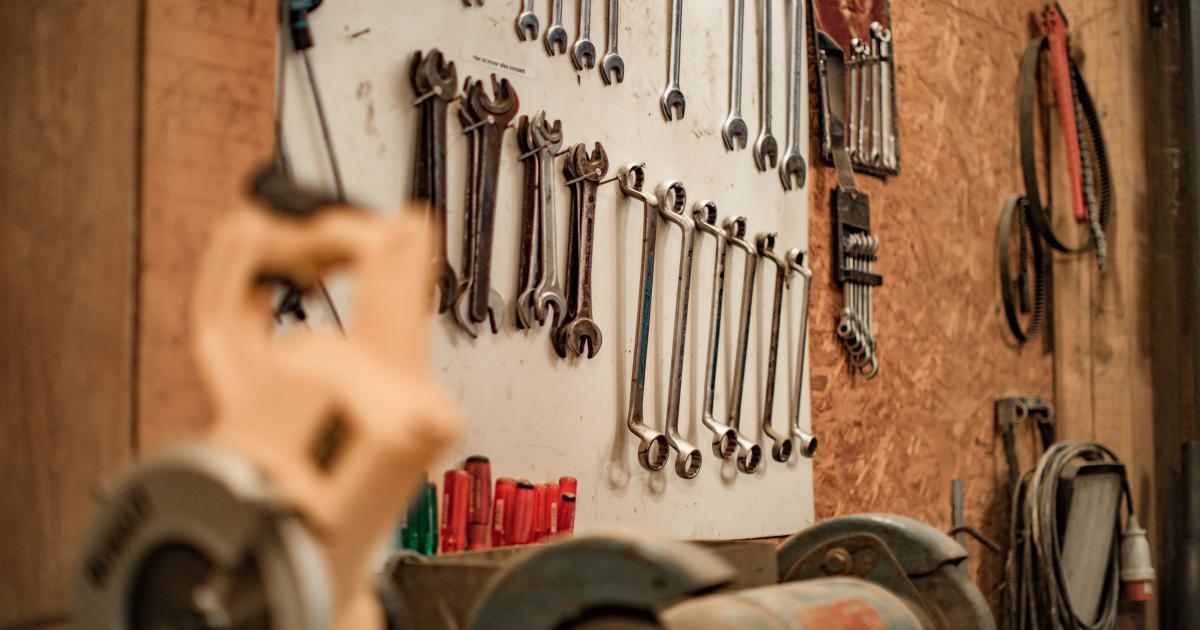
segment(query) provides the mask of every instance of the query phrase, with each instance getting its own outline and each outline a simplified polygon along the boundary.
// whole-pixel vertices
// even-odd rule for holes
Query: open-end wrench
[[[639,163],[621,166],[618,172],[618,181],[622,195],[641,201],[643,205],[643,239],[641,255],[638,308],[635,331],[635,344],[627,425],[631,432],[639,439],[638,458],[641,465],[648,470],[657,471],[663,468],[669,456],[668,439],[645,423],[643,409],[646,367],[648,358],[657,221],[657,201],[643,191],[645,180],[644,168]]]
[[[562,127],[560,119],[551,124],[546,121],[544,113],[539,113],[530,125],[535,147],[539,150],[540,175],[540,235],[541,275],[535,299],[535,313],[539,322],[544,325],[551,309],[555,312],[551,321],[551,331],[557,331],[564,317],[566,304],[558,278],[557,263],[556,223],[554,201],[554,158],[562,144]]]
[[[591,0],[580,0],[579,13],[579,33],[572,49],[572,61],[577,70],[595,67],[596,53],[595,45],[590,39]]]
[[[761,29],[759,41],[760,51],[760,97],[761,128],[754,147],[754,157],[757,168],[761,171],[776,167],[778,155],[778,146],[771,130],[771,115],[772,105],[771,88],[772,80],[771,65],[772,37],[771,0],[761,0],[760,8],[761,18]]]
[[[608,0],[608,27],[607,50],[602,60],[600,70],[602,78],[605,84],[619,83],[623,82],[624,70],[624,65],[618,51],[619,19],[619,0]]]
[[[668,399],[665,426],[668,444],[676,453],[675,468],[678,475],[686,479],[694,478],[701,468],[702,455],[700,450],[685,440],[679,431],[679,412],[684,368],[692,266],[694,250],[694,222],[683,213],[686,207],[686,191],[679,181],[667,180],[659,184],[656,192],[659,216],[664,220],[679,227],[681,231],[680,259],[678,273]]]
[[[680,86],[680,76],[682,25],[682,0],[673,0],[671,47],[668,72],[669,76],[667,85],[661,97],[661,107],[663,114],[667,121],[673,121],[677,109],[679,120],[685,117],[686,101]]]
[[[746,228],[746,219],[740,216],[732,216],[725,220],[723,226],[729,243],[745,253],[745,262],[741,300],[740,319],[738,323],[738,337],[734,362],[734,372],[729,399],[728,420],[727,424],[740,432],[740,420],[751,320],[757,265],[757,257],[754,246],[745,240]],[[750,474],[758,469],[756,465],[751,471],[741,466],[742,454],[739,450],[739,469]],[[761,449],[757,458],[761,460]]]
[[[729,459],[738,454],[738,466],[745,473],[755,473],[761,460],[761,447],[742,436],[733,428],[717,420],[714,414],[715,395],[723,309],[727,244],[725,232],[716,225],[717,207],[712,201],[699,201],[693,207],[693,218],[697,229],[714,237],[716,244],[714,263],[713,297],[710,315],[706,357],[702,422],[713,434],[713,453],[723,459]]]
[[[477,337],[477,323],[470,318],[471,296],[474,292],[476,236],[477,230],[477,186],[476,175],[480,168],[477,134],[471,131],[466,131],[467,137],[463,240],[462,248],[463,262],[457,295],[452,310],[455,322],[472,338]],[[458,119],[464,130],[476,129],[477,121],[465,106],[458,109]],[[482,82],[473,81],[469,76],[464,82],[464,103],[468,102],[473,92],[482,89]]]
[[[599,183],[609,168],[608,157],[602,144],[597,142],[590,156],[584,143],[577,145],[568,160],[568,171],[572,179],[580,179],[573,188],[576,201],[573,208],[571,242],[571,270],[569,274],[568,321],[563,324],[559,332],[561,348],[572,350],[577,357],[585,355],[590,359],[597,354],[602,344],[602,332],[593,318],[591,277],[596,198]]]
[[[457,293],[458,277],[448,259],[446,158],[448,105],[457,95],[457,73],[453,62],[446,63],[441,52],[435,49],[421,62],[414,75],[416,87],[420,95],[433,94],[419,105],[423,112],[428,112],[428,120],[420,135],[429,153],[426,168],[417,176],[426,178],[428,198],[432,206],[439,231],[436,256],[434,262],[440,299],[438,308],[439,313],[448,311],[452,306]]]
[[[516,19],[515,25],[518,36],[521,41],[532,41],[537,39],[538,32],[540,31],[539,22],[534,11],[534,0],[523,0],[523,9]]]
[[[802,399],[806,354],[806,345],[808,334],[808,321],[809,299],[812,280],[812,274],[804,262],[805,253],[797,247],[787,252],[787,260],[790,271],[800,275],[802,284],[801,290],[801,303],[799,321],[799,331],[798,354],[794,394],[791,407],[791,433],[798,443],[800,455],[810,458],[814,455],[818,445],[817,438],[800,427],[800,411]]]
[[[849,89],[847,97],[848,104],[846,146],[848,153],[853,161],[856,148],[855,143],[859,121],[858,98],[859,84],[858,75],[860,71],[861,59],[858,54],[860,42],[857,38],[851,38],[849,52],[849,59],[846,65],[846,76]]]
[[[875,35],[879,42],[880,96],[882,151],[881,161],[883,167],[890,169],[896,169],[895,146],[895,133],[893,129],[892,96],[893,81],[892,76],[892,35],[890,30],[875,22],[879,29],[874,29]]]
[[[568,33],[563,25],[562,18],[563,12],[562,8],[563,0],[553,0],[551,11],[551,24],[547,29],[543,37],[544,46],[547,52],[550,56],[566,53],[568,42]]]
[[[776,234],[772,232],[758,234],[756,241],[759,256],[767,259],[774,263],[776,267],[771,329],[769,339],[765,395],[761,423],[762,431],[773,440],[772,456],[776,461],[785,462],[790,460],[793,448],[790,432],[777,432],[772,425],[776,376],[778,364],[778,351],[784,293],[788,278],[788,263],[785,258],[774,251]]]
[[[800,120],[803,113],[800,108],[802,83],[800,79],[802,72],[807,65],[804,58],[803,36],[804,20],[802,5],[806,0],[789,0],[791,22],[789,35],[790,49],[790,66],[788,75],[787,146],[779,162],[778,170],[782,185],[785,190],[791,190],[794,182],[796,187],[803,188],[806,177],[806,163],[800,151]]]
[[[477,129],[479,153],[477,161],[480,167],[476,177],[477,208],[476,225],[477,229],[475,263],[470,312],[472,320],[478,322],[489,320],[494,334],[498,333],[504,318],[503,299],[490,285],[492,250],[504,132],[516,115],[520,105],[518,95],[507,79],[499,80],[493,73],[491,80],[494,98],[489,98],[485,89],[475,90],[465,104],[475,120],[485,122]]]
[[[729,94],[730,111],[724,122],[722,129],[722,137],[727,150],[744,149],[748,139],[748,129],[741,112],[744,8],[745,0],[733,0],[734,7],[733,20],[733,31],[731,41],[731,70]]]
[[[520,116],[516,134],[519,148],[524,156],[524,176],[520,254],[518,274],[518,295],[514,302],[515,319],[517,327],[523,329],[532,328],[537,321],[536,317],[535,298],[540,271],[538,253],[539,228],[538,215],[540,168],[530,130],[530,122],[528,116]]]

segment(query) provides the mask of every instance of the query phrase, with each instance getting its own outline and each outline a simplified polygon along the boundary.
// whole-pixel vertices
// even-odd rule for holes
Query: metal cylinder
[[[902,600],[885,589],[857,578],[823,578],[717,594],[688,600],[671,607],[661,614],[662,626],[669,629],[712,628],[741,628],[747,630],[833,630],[842,629],[869,630],[918,630],[923,627],[915,615]]]

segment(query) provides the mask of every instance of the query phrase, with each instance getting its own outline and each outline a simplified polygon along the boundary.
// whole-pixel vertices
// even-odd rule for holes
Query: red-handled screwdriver
[[[468,496],[470,489],[470,477],[466,471],[460,470],[448,470],[444,476],[443,499],[443,515],[441,533],[442,552],[446,553],[464,550],[466,532]]]
[[[492,495],[490,463],[487,457],[480,455],[473,455],[466,460],[466,471],[470,478],[470,489],[467,508],[467,549],[481,549],[488,547],[488,527],[491,510]]]
[[[573,493],[564,493],[561,498],[558,510],[558,517],[557,528],[560,536],[566,536],[573,532],[575,516],[575,504],[576,498]]]
[[[577,479],[570,476],[561,476],[558,483],[559,489],[559,496],[564,495],[569,493],[573,495],[577,495]]]
[[[545,540],[549,530],[549,525],[547,521],[548,513],[548,492],[549,488],[547,484],[537,484],[534,488],[534,502],[533,515],[532,542],[541,542]]]
[[[547,485],[547,502],[545,519],[547,524],[547,538],[553,538],[558,531],[557,522],[558,507],[560,502],[560,492],[558,484],[552,483]]]
[[[534,509],[534,486],[529,480],[521,480],[517,484],[513,508],[513,516],[512,525],[509,530],[510,544],[519,545],[526,544],[531,541]]]
[[[494,509],[492,519],[492,546],[497,547],[511,545],[511,530],[514,510],[513,508],[516,490],[516,483],[513,479],[506,477],[496,479],[494,495]]]

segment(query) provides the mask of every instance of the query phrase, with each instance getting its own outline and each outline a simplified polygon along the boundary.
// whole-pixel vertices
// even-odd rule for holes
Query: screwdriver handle
[[[503,547],[511,544],[511,534],[513,507],[516,490],[516,481],[505,476],[497,479],[495,484],[492,521],[492,547]]]

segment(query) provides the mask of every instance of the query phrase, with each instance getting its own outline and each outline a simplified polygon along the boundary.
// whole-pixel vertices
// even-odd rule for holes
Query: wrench
[[[856,140],[860,113],[858,108],[859,74],[862,60],[858,53],[861,42],[856,38],[851,38],[849,56],[849,60],[846,66],[847,83],[849,87],[848,102],[849,109],[847,119],[847,152],[853,161],[856,152]]]
[[[522,115],[517,126],[517,141],[523,155],[530,154],[524,160],[524,178],[522,213],[522,236],[518,275],[518,296],[514,303],[516,326],[521,329],[532,328],[536,321],[535,296],[539,272],[538,249],[538,183],[540,175],[540,169],[532,138],[530,134],[530,122],[527,116]]]
[[[520,41],[535,40],[539,31],[539,22],[534,12],[534,0],[524,0],[523,9],[516,19],[515,27]]]
[[[779,462],[788,462],[794,447],[789,434],[777,432],[772,425],[775,387],[778,361],[778,351],[783,297],[788,277],[788,261],[774,251],[776,232],[760,233],[756,240],[759,256],[768,259],[776,265],[773,308],[768,357],[765,397],[761,425],[763,432],[773,440],[772,457]]]
[[[480,167],[476,175],[476,247],[475,262],[470,311],[471,320],[479,322],[489,319],[494,333],[498,333],[504,317],[503,299],[490,285],[490,278],[495,216],[504,132],[519,110],[519,97],[507,79],[499,80],[492,74],[491,79],[494,98],[489,98],[479,82],[480,89],[474,90],[466,103],[466,107],[477,121],[487,121],[476,131],[478,147],[477,163]]]
[[[872,62],[871,74],[873,111],[872,109],[871,145],[870,163],[877,167],[881,162],[881,151],[882,147],[881,130],[882,112],[881,107],[882,103],[881,90],[881,65],[879,41],[876,36],[870,37]],[[877,22],[872,22],[871,26],[873,33],[879,25]]]
[[[694,222],[683,213],[686,206],[686,191],[679,181],[667,180],[659,184],[656,191],[659,215],[666,221],[679,227],[681,231],[681,244],[675,310],[675,318],[667,409],[665,426],[668,444],[676,453],[675,468],[678,475],[686,479],[694,478],[701,468],[702,455],[700,450],[685,440],[679,431],[679,411],[684,367],[694,244]]]
[[[640,298],[635,329],[636,333],[627,425],[630,430],[640,441],[638,453],[639,463],[648,470],[655,471],[663,469],[669,455],[667,437],[644,423],[643,404],[645,389],[645,375],[649,344],[657,218],[657,200],[643,192],[645,178],[643,165],[631,164],[620,167],[618,174],[618,182],[623,196],[642,201],[644,213],[639,289]]]
[[[540,243],[541,265],[541,276],[535,296],[535,313],[539,322],[544,324],[551,308],[554,312],[551,329],[557,331],[565,314],[565,303],[557,272],[557,248],[555,236],[554,179],[553,165],[554,157],[562,144],[561,120],[557,120],[552,124],[547,123],[544,112],[538,112],[530,126],[535,148],[539,149],[540,179],[540,212],[541,234]]]
[[[748,129],[741,112],[744,7],[745,0],[734,0],[733,32],[731,46],[731,75],[729,92],[730,110],[722,129],[722,136],[727,150],[744,149],[748,138]]]
[[[817,438],[800,427],[800,412],[806,353],[806,345],[808,333],[808,320],[809,300],[812,278],[812,274],[804,262],[805,253],[796,247],[786,254],[789,270],[801,275],[803,286],[801,290],[801,302],[799,322],[799,330],[798,357],[796,367],[795,391],[791,409],[791,434],[798,442],[800,455],[809,458],[814,456],[818,443]]]
[[[462,253],[463,257],[462,274],[460,278],[458,290],[452,310],[455,322],[472,338],[477,338],[477,323],[470,318],[470,296],[474,293],[473,283],[475,278],[475,249],[477,226],[476,219],[477,211],[476,174],[480,167],[478,162],[479,148],[475,133],[468,132],[467,142],[466,177],[464,201],[464,221]],[[459,122],[465,130],[472,128],[477,122],[466,106],[458,109]],[[473,92],[482,89],[482,82],[474,82],[469,76],[464,83],[464,103],[469,100]]]
[[[889,169],[896,169],[895,150],[895,134],[893,130],[892,97],[892,35],[890,30],[880,25],[875,31],[875,35],[879,42],[880,68],[880,97],[882,149],[882,166]]]
[[[608,33],[607,50],[600,67],[601,76],[605,84],[610,85],[614,82],[623,83],[624,69],[623,61],[618,52],[618,45],[619,23],[618,17],[619,7],[619,0],[609,0],[608,7]]]
[[[777,142],[771,131],[771,85],[772,81],[771,68],[772,33],[771,6],[772,0],[761,0],[760,74],[760,94],[761,128],[754,147],[754,157],[757,168],[762,172],[775,167],[778,156]]]
[[[871,60],[869,56],[869,49],[866,43],[860,41],[857,51],[859,55],[858,71],[859,85],[859,92],[858,125],[856,142],[854,151],[855,159],[860,163],[866,163],[867,153],[867,148],[866,144],[869,112],[868,108],[871,104],[870,84],[868,80]]]
[[[671,36],[671,47],[669,63],[669,82],[661,97],[661,109],[667,121],[672,121],[676,108],[678,112],[678,119],[684,118],[686,101],[679,84],[680,80],[680,66],[682,27],[682,0],[674,0],[672,17],[673,25]]]
[[[594,44],[590,39],[591,0],[580,0],[579,17],[579,34],[572,50],[572,61],[577,70],[595,67],[596,50]]]
[[[429,201],[438,227],[437,248],[433,262],[437,278],[437,287],[439,294],[438,313],[445,313],[452,307],[457,294],[458,276],[448,260],[446,184],[446,120],[449,101],[455,97],[457,90],[457,77],[454,62],[446,64],[440,51],[434,49],[423,59],[419,50],[414,56],[410,76],[414,90],[419,95],[433,94],[433,98],[420,99],[420,120],[417,137],[418,152],[414,173],[412,199]]]
[[[738,454],[738,467],[745,473],[755,473],[761,460],[761,448],[738,433],[735,429],[716,420],[713,410],[714,406],[720,336],[723,308],[727,244],[725,232],[716,225],[717,207],[712,201],[699,201],[694,205],[693,216],[697,229],[714,237],[716,242],[713,289],[713,299],[710,314],[706,362],[702,422],[714,435],[712,446],[715,455],[727,460]]]
[[[745,217],[733,216],[726,219],[723,225],[728,241],[735,247],[742,250],[745,255],[745,265],[737,346],[734,363],[734,374],[730,394],[727,424],[740,432],[740,419],[751,319],[757,264],[755,248],[745,240],[746,226]],[[739,451],[739,467],[743,472],[752,473],[757,470],[757,464],[761,457],[761,449],[758,449],[758,456],[754,458],[755,465],[748,470],[741,466],[743,453]]]
[[[588,359],[593,358],[598,352],[602,343],[602,332],[593,318],[591,277],[596,198],[599,183],[608,170],[608,157],[602,144],[597,142],[590,157],[585,144],[578,144],[568,160],[568,172],[571,179],[582,178],[574,187],[576,202],[573,209],[570,255],[571,264],[570,291],[568,298],[568,321],[561,327],[559,335],[560,341],[559,345],[574,352],[576,356],[583,356],[586,345]]]
[[[800,120],[802,113],[800,109],[801,93],[801,72],[806,66],[802,44],[802,37],[804,25],[804,16],[800,6],[804,0],[790,0],[790,13],[791,21],[790,44],[791,52],[790,71],[788,75],[789,107],[787,113],[787,147],[780,161],[778,170],[784,190],[791,190],[794,182],[797,188],[803,188],[806,177],[806,165],[798,145],[800,141]]]
[[[543,40],[546,51],[551,56],[558,54],[565,54],[568,42],[568,34],[563,25],[562,20],[562,6],[563,0],[553,0],[551,14],[551,24],[544,35]]]

